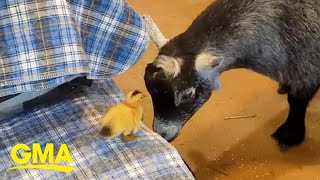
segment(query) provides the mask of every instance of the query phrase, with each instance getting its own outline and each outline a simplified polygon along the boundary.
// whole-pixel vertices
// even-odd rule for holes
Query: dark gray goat
[[[152,97],[155,115],[154,124],[154,130],[169,141],[173,140],[179,133],[182,127],[190,118],[209,98],[214,90],[219,88],[219,77],[222,72],[232,69],[245,68],[269,77],[283,86],[278,92],[288,91],[288,102],[290,107],[289,114],[286,120],[272,135],[281,145],[291,146],[300,144],[304,140],[305,134],[305,115],[308,104],[318,89],[320,82],[320,0],[216,0],[196,18],[186,31],[170,40],[166,40],[157,30],[151,28],[151,36],[159,48],[159,54],[155,61],[147,66],[145,73],[145,84]],[[148,16],[146,20],[148,25]]]

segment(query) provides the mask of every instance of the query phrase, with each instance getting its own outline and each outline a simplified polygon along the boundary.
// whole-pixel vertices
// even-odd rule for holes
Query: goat
[[[289,106],[289,113],[286,121],[271,135],[282,146],[289,147],[300,144],[305,138],[305,116],[308,104],[318,89],[320,82],[320,0],[304,0],[300,1],[290,0],[216,0],[203,11],[184,32],[169,40],[164,37],[148,17],[144,16],[149,27],[149,32],[159,49],[159,53],[155,61],[147,65],[144,77],[145,85],[152,98],[154,110],[154,130],[170,142],[176,138],[183,126],[191,117],[210,97],[213,91],[220,88],[219,75],[229,69],[244,68],[266,76],[278,82],[280,86],[278,90],[279,93],[287,93],[287,99]]]

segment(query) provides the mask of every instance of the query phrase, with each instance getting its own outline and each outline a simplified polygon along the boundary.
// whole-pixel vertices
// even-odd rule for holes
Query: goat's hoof
[[[296,146],[300,144],[304,141],[305,133],[305,128],[302,124],[302,126],[296,126],[295,124],[285,123],[284,123],[271,135],[278,143],[279,146],[281,150],[285,150],[293,146]]]
[[[278,87],[277,93],[280,94],[287,94],[289,92],[287,90],[280,87],[279,89]]]
[[[285,85],[279,84],[279,86],[277,90],[277,93],[280,94],[286,94],[290,91],[290,87]]]

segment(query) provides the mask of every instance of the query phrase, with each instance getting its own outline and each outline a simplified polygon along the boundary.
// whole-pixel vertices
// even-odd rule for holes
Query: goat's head
[[[200,107],[210,98],[212,91],[220,87],[219,75],[223,67],[223,58],[208,52],[214,52],[213,50],[207,51],[204,43],[201,39],[193,37],[192,33],[183,33],[169,41],[164,37],[153,21],[149,16],[143,16],[148,27],[148,33],[159,49],[159,53],[155,61],[147,66],[144,78],[146,86],[152,98],[154,110],[154,115],[153,130],[159,134],[167,140],[171,141],[175,139],[183,126]]]
[[[222,59],[207,53],[196,54],[181,52],[175,45],[174,39],[172,42],[169,42],[160,49],[159,54],[154,62],[148,65],[145,71],[145,84],[152,98],[154,110],[154,119],[153,126],[154,130],[168,141],[172,141],[179,133],[183,126],[191,117],[209,98],[211,96],[212,90],[220,88],[219,77],[219,65]]]

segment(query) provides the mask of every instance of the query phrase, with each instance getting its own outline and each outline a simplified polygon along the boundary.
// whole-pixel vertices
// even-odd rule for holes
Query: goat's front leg
[[[306,112],[309,102],[312,98],[316,91],[312,91],[308,96],[302,96],[293,95],[289,93],[288,95],[288,99],[287,99],[290,107],[289,112],[287,119],[272,135],[272,137],[278,141],[280,148],[285,148],[297,145],[303,142],[305,135],[306,128],[305,127],[305,118]]]
[[[290,87],[288,85],[282,84],[280,83],[277,91],[279,95],[280,94],[286,94],[290,91]]]

